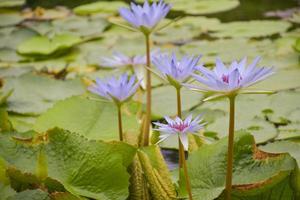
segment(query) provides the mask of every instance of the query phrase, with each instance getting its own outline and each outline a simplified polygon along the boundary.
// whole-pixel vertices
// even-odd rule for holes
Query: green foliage
[[[36,75],[29,73],[15,78],[9,78],[5,79],[6,83],[4,86],[3,91],[6,92],[13,90],[13,94],[8,97],[7,102],[8,106],[7,110],[10,111],[22,114],[31,114],[36,115],[42,113],[52,106],[56,101],[75,95],[81,94],[84,92],[82,83],[79,79],[74,80],[70,80],[64,81],[56,80],[46,77]]]
[[[43,55],[50,55],[60,51],[65,51],[82,41],[81,40],[80,37],[72,35],[67,34],[63,34],[61,35],[57,35],[50,39],[44,36],[37,36],[25,41],[18,46],[18,51],[20,54],[27,55],[36,55],[34,56]]]
[[[120,7],[126,7],[127,5],[126,3],[118,1],[117,1],[112,2],[100,1],[92,3],[78,6],[73,9],[74,13],[80,15],[85,15],[101,13],[116,13]]]
[[[132,146],[119,142],[107,143],[99,141],[88,140],[76,134],[60,129],[54,129],[47,132],[47,143],[45,144],[39,142],[30,144],[24,144],[12,139],[9,133],[1,136],[0,150],[1,149],[0,155],[7,163],[9,168],[17,168],[23,173],[28,173],[27,178],[22,180],[29,180],[28,174],[40,175],[39,171],[35,170],[41,166],[40,157],[40,151],[44,151],[43,165],[48,164],[47,176],[58,181],[70,192],[76,195],[80,195],[97,199],[124,199],[128,196],[129,176],[127,172],[127,168],[132,161],[136,150]],[[33,182],[38,184],[39,182],[32,177]],[[12,175],[16,176],[16,172],[12,171]],[[117,181],[114,177],[118,177]]]
[[[286,154],[270,155],[261,151],[254,146],[254,138],[249,134],[242,132],[237,132],[234,142],[234,158],[233,181],[234,187],[233,195],[242,199],[242,196],[250,195],[252,196],[264,194],[264,191],[276,185],[288,177],[291,172],[295,167],[295,163],[293,159]],[[222,192],[225,186],[226,165],[227,149],[227,137],[213,144],[205,146],[194,152],[190,156],[188,162],[188,170],[190,175],[193,194],[196,199],[199,198],[206,200],[217,198]]]
[[[269,36],[278,33],[282,33],[290,27],[291,27],[291,24],[287,22],[281,21],[277,21],[265,20],[267,21],[260,20],[260,21],[238,22],[233,22],[221,24],[218,26],[216,26],[214,30],[217,33],[213,33],[211,36],[224,38],[225,37],[260,37]]]
[[[90,139],[113,140],[118,140],[118,127],[116,126],[117,122],[117,109],[114,103],[110,102],[106,102],[88,99],[88,97],[80,96],[75,96],[59,102],[52,108],[38,118],[34,128],[37,132],[42,132],[54,127],[58,127],[78,133]],[[123,118],[125,137],[132,138],[136,137],[139,126],[137,119],[136,113],[139,107],[138,104],[134,104],[124,105]]]

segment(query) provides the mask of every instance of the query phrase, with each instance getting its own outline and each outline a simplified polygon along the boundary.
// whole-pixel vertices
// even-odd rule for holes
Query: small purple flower
[[[185,82],[191,77],[195,70],[196,70],[201,66],[197,64],[202,56],[195,57],[191,56],[185,56],[180,60],[177,59],[175,53],[174,53],[170,56],[166,55],[168,54],[163,54],[159,56],[154,57],[153,59],[153,63],[158,69],[162,74],[163,76],[169,80],[170,84],[174,85],[176,87],[181,87],[181,83]]]
[[[126,101],[130,99],[134,94],[139,86],[139,82],[136,82],[136,78],[133,74],[130,78],[125,72],[118,80],[115,76],[105,80],[96,79],[96,84],[93,85],[88,88],[89,91],[109,100],[111,100],[117,103],[117,104],[121,104]]]
[[[115,52],[112,57],[108,58],[108,57],[103,58],[102,61],[101,65],[107,67],[112,67],[110,68],[117,67],[130,66],[145,65],[146,63],[146,58],[147,57],[138,55],[134,56],[128,56],[119,52]]]
[[[209,70],[204,67],[200,67],[199,70],[203,75],[199,75],[195,74],[193,76],[196,80],[203,84],[207,86],[207,88],[202,88],[197,86],[191,85],[185,85],[188,87],[192,88],[192,89],[225,93],[228,93],[236,91],[240,89],[248,87],[256,83],[265,79],[274,73],[273,67],[255,67],[260,59],[258,56],[248,67],[246,57],[239,62],[235,61],[232,62],[229,68],[226,67],[220,59],[216,59],[216,66],[213,70]]]
[[[173,120],[168,117],[164,117],[167,122],[167,124],[157,123],[159,122],[153,123],[159,127],[156,130],[161,132],[161,135],[159,136],[160,140],[157,142],[159,143],[163,141],[167,138],[171,136],[179,136],[180,139],[183,145],[185,150],[188,150],[188,133],[189,133],[197,135],[197,132],[201,129],[203,129],[204,123],[200,124],[202,121],[201,117],[199,116],[192,120],[192,115],[190,115],[184,120],[183,120],[178,117],[177,117]]]
[[[133,26],[138,29],[139,29],[143,32],[150,33],[157,25],[167,14],[171,8],[171,6],[165,3],[161,0],[158,2],[153,2],[150,6],[149,4],[147,0],[146,0],[142,6],[132,3],[131,4],[130,9],[126,8],[121,8],[119,11],[120,15]]]

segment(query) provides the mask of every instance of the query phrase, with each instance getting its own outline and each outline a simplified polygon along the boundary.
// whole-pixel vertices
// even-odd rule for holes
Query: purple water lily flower
[[[128,56],[119,52],[114,52],[112,57],[104,57],[101,64],[102,66],[114,68],[112,67],[134,66],[141,65],[146,65],[146,56],[142,56],[138,55],[134,56]]]
[[[183,120],[178,117],[177,116],[174,120],[168,117],[164,117],[167,122],[167,124],[163,124],[158,122],[154,123],[154,124],[158,126],[158,128],[153,130],[156,130],[161,132],[161,133],[159,137],[161,139],[157,142],[159,143],[163,141],[167,138],[174,135],[179,136],[180,139],[183,145],[185,150],[188,150],[188,133],[194,134],[196,135],[199,130],[203,129],[204,123],[200,124],[202,121],[201,116],[197,116],[193,121],[192,119],[192,115],[190,115],[184,120]]]
[[[181,83],[185,82],[191,77],[195,70],[199,69],[199,67],[203,65],[198,65],[199,59],[200,61],[201,56],[197,56],[197,57],[185,55],[181,60],[178,60],[175,53],[174,53],[170,56],[166,54],[162,54],[153,58],[153,63],[158,69],[164,77],[165,78],[167,78],[170,83],[176,87],[181,87]]]
[[[121,75],[119,79],[118,79],[114,76],[110,78],[105,80],[100,80],[98,77],[96,80],[96,84],[93,85],[88,88],[89,91],[109,100],[111,100],[117,103],[117,104],[121,104],[126,101],[130,99],[134,94],[139,86],[139,82],[136,81],[136,78],[133,74],[130,78],[126,73],[122,75]]]
[[[191,85],[185,85],[188,87],[192,88],[192,89],[225,93],[230,93],[250,86],[256,83],[265,79],[274,73],[273,67],[258,67],[256,66],[260,59],[258,56],[248,67],[246,57],[239,62],[235,61],[232,62],[229,68],[226,67],[220,59],[216,59],[216,66],[212,71],[204,67],[200,67],[199,70],[203,75],[199,75],[195,74],[193,76],[196,80],[208,87],[206,88],[202,88],[197,86]]]
[[[143,6],[138,5],[134,3],[131,3],[130,9],[126,8],[121,8],[119,11],[120,15],[133,26],[138,29],[139,29],[143,32],[150,33],[157,25],[167,14],[171,8],[172,7],[168,4],[164,3],[163,0],[161,0],[158,2],[153,2],[150,6],[149,4],[147,0],[146,0],[143,5]]]

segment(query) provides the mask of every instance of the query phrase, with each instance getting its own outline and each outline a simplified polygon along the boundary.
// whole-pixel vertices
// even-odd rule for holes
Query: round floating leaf
[[[256,41],[251,41],[241,38],[237,38],[233,39],[223,39],[211,41],[207,41],[203,40],[189,43],[180,47],[180,49],[183,53],[192,54],[202,54],[203,56],[200,61],[210,64],[215,63],[216,57],[222,58],[222,61],[226,63],[241,59],[247,56],[249,60],[253,59],[259,55],[263,57],[268,53],[272,52],[274,48],[270,40]],[[222,46],[222,48],[219,47]],[[240,50],[243,49],[243,51]]]
[[[263,143],[270,140],[274,139],[278,134],[276,129],[274,125],[264,119],[264,115],[262,111],[270,106],[268,106],[271,97],[266,95],[239,95],[236,100],[236,108],[235,117],[236,115],[235,128],[237,130],[246,130],[254,136],[257,143]],[[215,133],[219,138],[227,136],[228,132],[228,125],[229,113],[228,111],[229,103],[227,99],[222,99],[217,101],[206,102],[194,111],[200,113],[205,113],[204,117],[208,116],[208,124],[205,130],[208,133]],[[210,120],[209,117],[213,117]]]
[[[268,109],[266,110],[266,114],[269,120],[275,123],[281,124],[285,124],[289,122],[300,122],[300,107],[299,102],[300,96],[300,92],[296,92],[286,91],[284,92],[280,92],[271,96],[269,106],[268,104]]]
[[[44,36],[37,36],[25,41],[18,46],[18,51],[20,54],[27,55],[39,55],[48,56],[55,53],[56,52],[66,50],[81,42],[81,41],[80,37],[68,34],[63,34],[61,35],[57,35],[50,39]]]
[[[16,191],[12,189],[9,185],[4,185],[1,181],[0,186],[0,195],[3,200],[6,200],[10,197],[14,196],[16,193]]]
[[[106,13],[111,14],[118,13],[118,9],[122,7],[127,7],[127,4],[123,2],[119,1],[100,1],[92,3],[81,5],[77,7],[76,7],[72,10],[76,13],[74,14],[83,15],[97,14],[97,13],[101,14]]]
[[[25,4],[25,0],[1,0],[0,3],[0,7],[13,7],[20,6],[24,4]]]
[[[8,111],[24,114],[39,114],[45,111],[53,105],[57,101],[75,95],[83,94],[84,90],[81,81],[77,79],[75,80],[69,80],[65,81],[55,80],[47,77],[39,76],[31,74],[26,74],[19,77],[13,78],[9,78],[5,79],[5,84],[3,90],[6,91],[13,89],[13,94],[9,97],[7,101],[8,105]]]
[[[13,27],[15,28],[6,28],[0,29],[0,47],[6,47],[11,49],[16,50],[19,44],[39,34],[36,33],[36,32],[30,29],[26,28],[19,28]]]
[[[199,36],[203,33],[205,33],[213,27],[218,25],[220,22],[219,20],[215,18],[197,17],[184,17],[179,20],[175,22],[174,22],[162,30],[158,31],[153,34],[153,40],[161,43],[170,42],[179,43],[183,43],[188,41],[195,37]],[[170,20],[166,20],[161,23],[161,24],[165,24],[170,23]],[[171,33],[173,34],[168,34]]]
[[[94,100],[90,100],[85,97],[76,96],[78,97],[72,97],[63,101],[58,102],[56,105],[38,118],[34,128],[37,132],[42,132],[54,127],[58,127],[78,133],[86,137],[91,139],[112,140],[118,140],[119,138],[118,134],[117,115],[117,110],[116,106],[112,103],[108,102],[101,102]],[[137,131],[139,127],[137,119],[136,114],[138,107],[135,103],[127,107],[126,104],[123,108],[123,126],[124,132],[128,133],[129,137],[133,135],[136,136]]]
[[[264,151],[272,153],[288,153],[293,157],[294,157],[297,162],[298,166],[300,166],[300,144],[295,142],[287,141],[275,141],[277,142],[270,143],[266,145],[262,146],[260,146],[260,150],[261,149]]]
[[[15,195],[8,198],[5,200],[50,200],[50,197],[48,193],[39,189],[35,189],[37,190],[26,190],[16,194]]]
[[[274,73],[272,76],[265,80],[255,85],[250,87],[250,89],[264,89],[276,91],[285,90],[296,88],[298,88],[300,85],[299,78],[300,74],[300,70],[296,68],[292,68],[294,69],[284,69],[275,71],[275,75]]]
[[[100,16],[83,17],[77,16],[73,16],[66,18],[52,21],[52,26],[53,24],[54,28],[53,32],[62,34],[65,33],[73,34],[75,35],[84,37],[88,39],[95,38],[97,38],[101,36],[100,34],[107,28],[109,24],[108,24],[107,20]]]
[[[213,1],[209,0],[187,0],[189,1],[183,0],[166,0],[165,2],[172,4],[172,10],[177,11],[184,12],[188,14],[200,15],[201,14],[210,14],[225,11],[230,10],[238,6],[240,1],[236,0],[217,0]],[[141,0],[137,0],[138,2],[142,3],[145,1]]]
[[[15,50],[7,48],[0,48],[0,61],[5,63],[16,62],[20,61],[23,59],[20,55],[19,56]]]
[[[128,196],[129,176],[127,168],[132,161],[135,154],[136,149],[128,144],[118,142],[110,143],[106,143],[99,141],[88,140],[82,136],[59,129],[54,129],[47,132],[47,143],[31,145],[25,144],[12,140],[9,134],[1,135],[0,150],[0,156],[7,162],[9,167],[18,168],[22,173],[35,174],[37,165],[37,157],[42,148],[44,149],[45,157],[47,163],[48,173],[48,177],[61,183],[67,190],[73,194],[87,197],[99,200],[115,200],[124,199]]]
[[[12,13],[4,13],[2,14],[1,12],[0,17],[1,21],[0,22],[0,27],[4,26],[8,26],[17,24],[21,22],[22,20],[23,22],[23,17],[18,13],[14,13],[14,12]]]
[[[163,87],[159,87],[152,90],[152,119],[160,119],[164,116],[175,116],[177,113],[177,109],[176,111],[177,106],[176,91],[174,87],[170,86],[161,86]],[[203,95],[199,93],[192,92],[187,89],[183,88],[181,89],[182,103],[182,111],[186,111],[190,109],[200,103],[203,97]]]
[[[35,8],[34,10],[28,9],[24,10],[22,14],[24,18],[31,20],[47,20],[58,19],[67,17],[70,13],[70,10],[69,10],[65,7],[60,6],[53,9],[46,9],[39,7]]]
[[[251,135],[242,132],[236,134],[234,142],[234,158],[233,181],[233,195],[238,197],[245,198],[242,196],[253,195],[261,195],[267,189],[279,183],[286,178],[295,167],[295,162],[289,155],[285,154],[272,155],[262,152],[255,147],[255,141]],[[191,181],[193,196],[195,199],[212,200],[216,198],[221,194],[225,187],[226,168],[227,156],[227,138],[225,138],[211,145],[204,146],[190,155],[188,161],[188,169]]]
[[[220,24],[219,26],[214,27],[214,33],[210,34],[215,37],[225,38],[230,37],[228,38],[241,37],[250,37],[248,38],[257,37],[263,37],[285,32],[287,29],[291,27],[290,23],[285,21],[265,20],[255,20],[251,21],[239,21]]]
[[[230,10],[237,7],[239,5],[239,1],[237,0],[217,0],[213,1],[209,0],[191,0],[187,1],[183,0],[170,0],[171,3],[172,1],[172,6],[173,4],[172,10],[186,12],[184,13],[193,14],[210,14],[225,11]]]

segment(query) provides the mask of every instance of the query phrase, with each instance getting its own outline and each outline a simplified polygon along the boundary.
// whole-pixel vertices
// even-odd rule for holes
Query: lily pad
[[[255,142],[253,136],[244,132],[236,133],[236,136],[234,142],[234,157],[233,180],[233,195],[239,197],[248,196],[245,194],[258,195],[263,194],[266,188],[271,187],[279,183],[289,176],[291,172],[295,167],[295,162],[289,155],[285,154],[272,155],[262,152],[255,147]],[[188,169],[191,181],[192,192],[195,199],[212,200],[216,198],[221,194],[225,187],[227,152],[227,138],[225,138],[211,145],[207,145],[194,152],[189,156],[188,163]]]
[[[46,9],[39,7],[35,8],[34,10],[30,9],[27,9],[23,10],[22,15],[25,19],[34,20],[50,20],[64,18],[68,16],[71,12],[65,7],[60,6],[53,9]]]
[[[289,141],[275,141],[277,142],[270,143],[266,145],[262,146],[260,146],[260,150],[261,149],[264,151],[272,153],[288,153],[293,157],[294,157],[297,162],[298,166],[300,166],[300,144],[295,142]]]
[[[115,200],[124,199],[128,196],[129,176],[127,169],[133,158],[136,150],[131,146],[124,143],[106,143],[99,141],[88,140],[82,136],[59,129],[55,129],[48,132],[48,139],[47,144],[37,144],[32,146],[13,141],[9,135],[1,135],[0,153],[1,157],[6,161],[9,167],[18,169],[23,173],[36,174],[36,167],[46,167],[37,162],[37,154],[43,150],[47,164],[47,176],[63,184],[68,191],[77,196],[79,195],[99,200]],[[118,180],[114,179],[117,175]],[[84,165],[84,171],[82,167]]]
[[[18,24],[24,20],[22,16],[18,13],[12,12],[13,13],[8,12],[10,13],[4,13],[2,14],[1,12],[0,16],[1,20],[0,23],[0,27],[5,26],[15,25]]]
[[[46,192],[39,189],[35,189],[37,190],[26,190],[16,194],[15,195],[8,198],[5,200],[50,200],[50,195]]]
[[[119,1],[99,1],[93,3],[81,5],[77,7],[76,7],[72,10],[78,15],[84,15],[97,14],[97,13],[101,14],[105,13],[109,14],[113,14],[118,13],[118,9],[122,7],[126,7],[128,6],[125,2]]]
[[[237,7],[239,5],[239,1],[237,0],[217,0],[213,1],[207,0],[191,0],[187,1],[183,0],[166,0],[166,2],[172,4],[172,10],[177,11],[183,12],[189,14],[197,15],[210,14],[225,11],[230,10]],[[138,0],[138,2],[143,2],[142,0]]]
[[[66,33],[75,35],[83,37],[87,39],[97,38],[101,36],[102,32],[107,28],[109,24],[107,20],[100,16],[83,17],[77,16],[73,16],[66,18],[52,21],[52,25],[54,26],[53,32],[57,34],[57,33],[62,34]]]
[[[249,60],[254,59],[257,55],[262,56],[264,61],[264,56],[269,53],[273,53],[274,46],[270,40],[254,41],[250,41],[246,39],[240,38],[233,39],[223,39],[211,41],[204,41],[206,40],[199,41],[195,41],[187,44],[180,47],[180,51],[185,54],[201,54],[204,56],[200,59],[207,64],[211,64],[215,63],[216,57],[222,58],[222,61],[226,63],[241,59],[247,56]],[[218,47],[222,46],[222,48]],[[243,51],[240,50],[243,49]]]
[[[25,0],[1,0],[0,3],[0,7],[12,7],[23,6],[21,5],[25,4]]]
[[[3,47],[9,48],[15,50],[16,50],[19,44],[33,37],[38,35],[36,32],[30,29],[26,28],[18,28],[14,27],[14,28],[9,27],[11,28],[6,28],[0,29],[0,46]]]
[[[80,80],[70,80],[64,81],[56,80],[46,77],[36,75],[32,74],[25,74],[21,76],[14,78],[9,78],[5,79],[5,84],[3,90],[4,92],[13,89],[13,94],[9,97],[7,101],[8,107],[8,111],[14,112],[22,114],[33,114],[37,115],[42,113],[52,106],[56,101],[61,100],[74,95],[78,95],[84,92],[83,86]]]
[[[152,90],[152,119],[154,120],[163,118],[163,116],[175,116],[177,113],[176,107],[177,109],[176,91],[174,87],[170,86],[161,86],[163,87],[159,87]],[[194,107],[195,106],[200,103],[203,98],[202,94],[192,92],[188,89],[182,88],[181,92],[182,100],[182,111],[186,111]]]
[[[292,68],[294,69],[284,69],[275,71],[275,74],[270,77],[267,79],[249,88],[254,89],[266,89],[276,91],[292,89],[297,88],[300,86],[299,78],[300,74],[300,70],[296,68]]]
[[[172,0],[173,6],[172,10],[178,11],[182,11],[189,14],[193,14],[197,15],[202,14],[209,14],[230,10],[235,8],[239,5],[239,1],[235,0],[218,0],[214,1],[206,0],[191,0],[187,1],[183,0]]]
[[[254,136],[257,143],[263,143],[273,139],[278,135],[278,133],[274,125],[264,119],[263,109],[268,108],[269,100],[273,97],[265,95],[239,95],[236,100],[235,127],[236,130],[246,130]],[[202,105],[195,111],[200,110],[197,112],[205,112],[205,115],[213,116],[213,114],[218,112],[222,114],[215,115],[211,121],[207,126],[205,130],[208,133],[214,132],[220,138],[227,136],[228,132],[228,125],[229,113],[228,111],[229,103],[227,99],[222,99],[217,101],[206,102]]]
[[[219,26],[215,27],[214,28],[215,33],[211,33],[212,36],[222,38],[230,38],[241,37],[252,38],[270,36],[274,34],[282,33],[286,31],[287,29],[291,27],[290,23],[285,21],[265,20],[255,20],[251,21],[246,21],[248,22],[238,21],[220,24]]]
[[[56,52],[66,50],[81,42],[81,41],[80,37],[68,34],[63,34],[61,35],[57,35],[50,39],[44,36],[37,36],[25,41],[18,46],[18,51],[20,54],[27,55],[39,55],[48,56],[55,53]]]
[[[39,117],[34,127],[35,131],[42,132],[54,127],[58,127],[78,133],[90,139],[104,140],[108,141],[115,140],[119,140],[118,129],[117,108],[113,103],[107,102],[101,102],[94,100],[87,99],[87,97],[83,97],[77,96],[61,101],[56,104],[44,114]],[[136,137],[139,126],[135,112],[136,113],[138,106],[135,104],[129,106],[123,107],[123,122],[125,134],[132,137]]]

